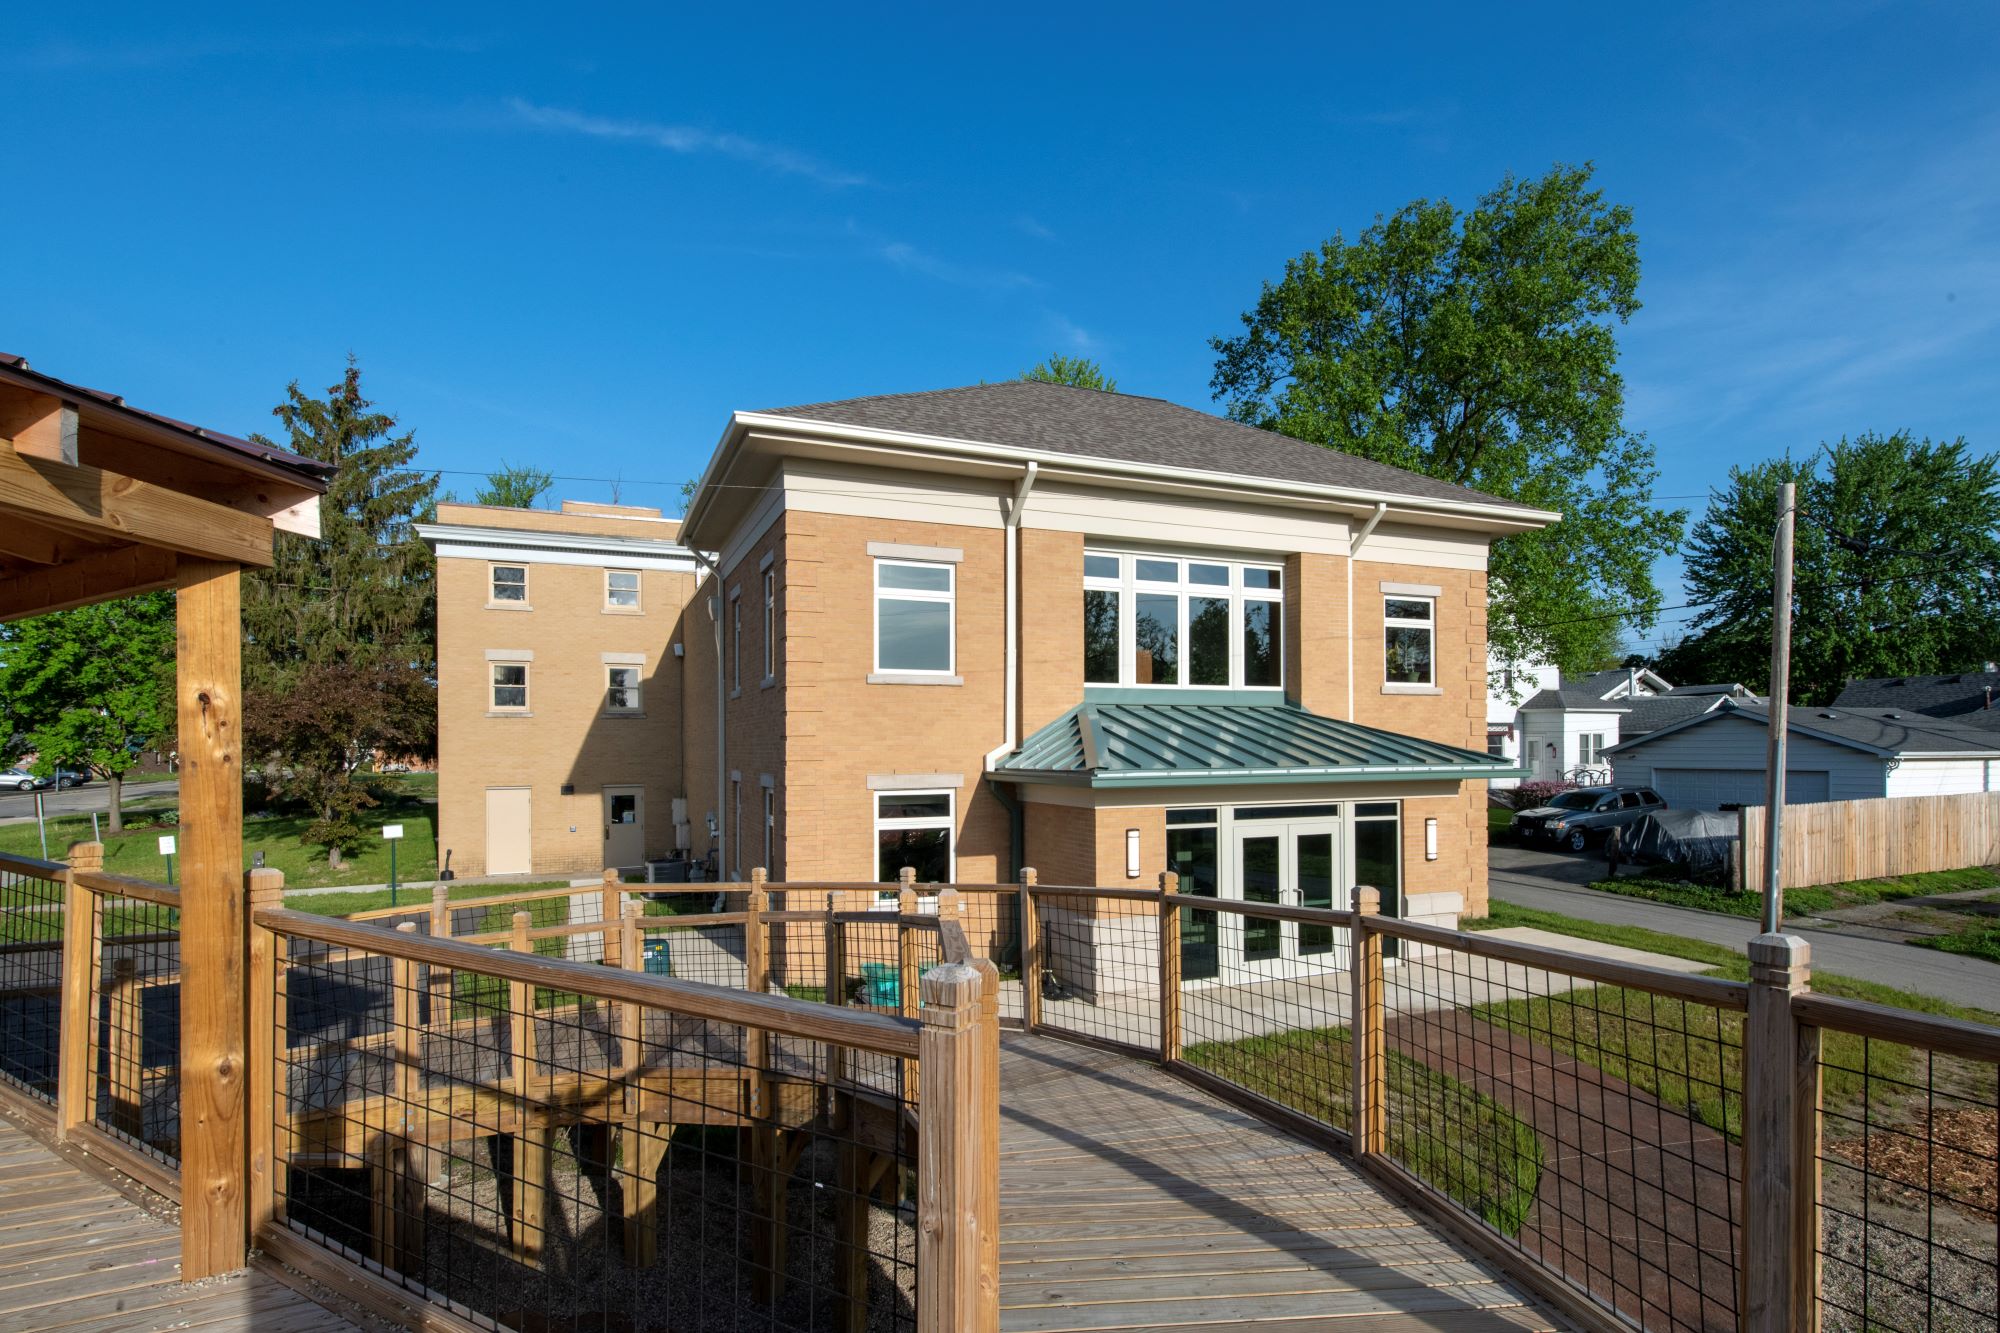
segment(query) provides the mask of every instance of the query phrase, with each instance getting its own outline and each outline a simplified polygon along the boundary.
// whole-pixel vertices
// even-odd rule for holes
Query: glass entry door
[[[1294,821],[1262,820],[1237,824],[1233,830],[1229,877],[1223,894],[1249,903],[1320,908],[1333,908],[1341,878],[1340,824],[1337,820],[1317,819]],[[1224,980],[1239,984],[1334,966],[1335,928],[1225,912],[1219,923],[1219,960]]]

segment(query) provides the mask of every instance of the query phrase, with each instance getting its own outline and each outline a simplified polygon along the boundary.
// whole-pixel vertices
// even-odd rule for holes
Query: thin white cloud
[[[870,184],[868,177],[829,166],[795,150],[727,132],[641,120],[613,118],[535,104],[520,98],[511,98],[507,107],[521,123],[543,130],[640,143],[681,155],[712,154],[732,158],[785,174],[798,175],[828,186],[844,188]]]
[[[1031,215],[1023,213],[1014,218],[1014,225],[1018,230],[1034,239],[1047,242],[1056,240],[1055,232]]]
[[[1080,354],[1094,354],[1102,348],[1102,340],[1060,313],[1049,309],[1045,314],[1054,335],[1069,351]]]
[[[1012,292],[1039,288],[1043,285],[1036,279],[1015,271],[966,265],[943,259],[901,240],[889,240],[875,243],[874,249],[878,257],[900,270],[952,285],[989,292]]]

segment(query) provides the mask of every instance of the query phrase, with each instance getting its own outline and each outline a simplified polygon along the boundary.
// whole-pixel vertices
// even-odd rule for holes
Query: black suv
[[[1516,813],[1511,824],[1512,833],[1525,844],[1550,841],[1578,852],[1603,839],[1611,830],[1637,821],[1646,815],[1665,808],[1665,803],[1651,788],[1602,786],[1577,789],[1557,794],[1549,804]]]

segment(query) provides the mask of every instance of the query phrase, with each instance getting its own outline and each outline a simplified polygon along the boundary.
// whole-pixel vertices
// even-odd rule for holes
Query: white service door
[[[532,871],[531,792],[527,787],[488,788],[486,795],[486,854],[485,873],[489,875],[524,874]]]

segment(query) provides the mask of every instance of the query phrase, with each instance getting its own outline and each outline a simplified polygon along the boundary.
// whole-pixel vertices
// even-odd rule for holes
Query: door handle
[[[604,829],[604,839],[608,842],[610,834],[609,826],[607,825]]]

